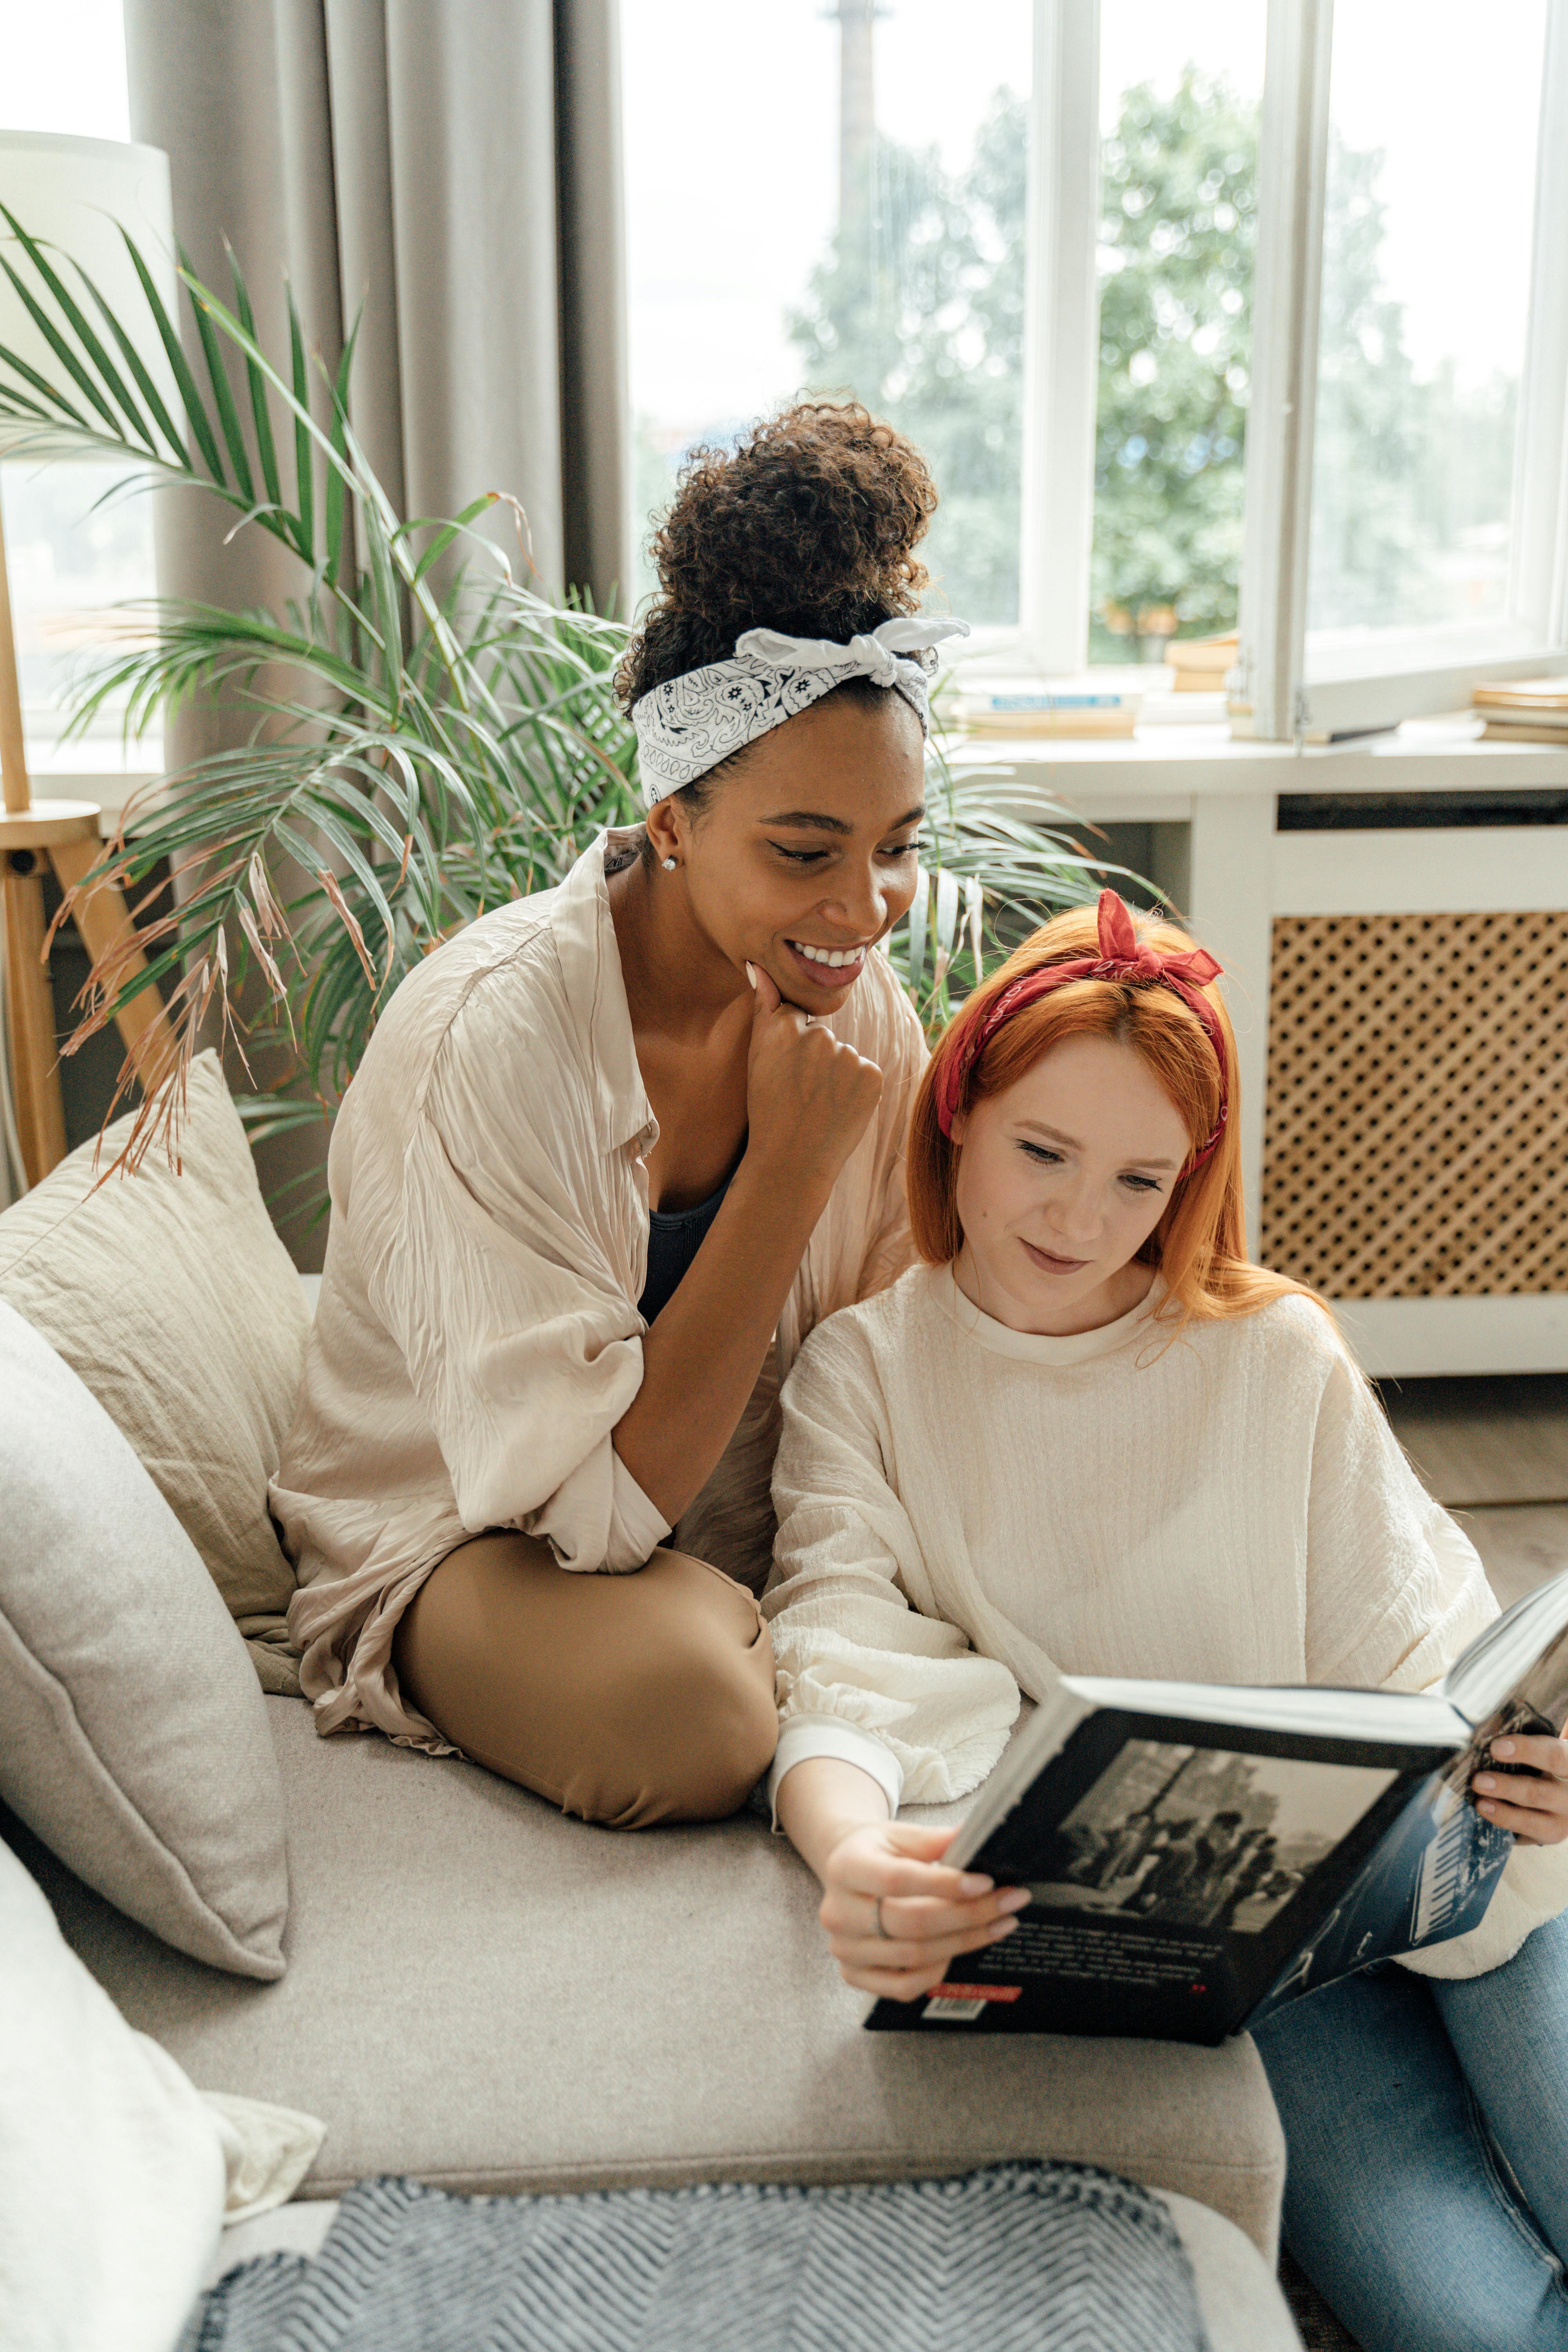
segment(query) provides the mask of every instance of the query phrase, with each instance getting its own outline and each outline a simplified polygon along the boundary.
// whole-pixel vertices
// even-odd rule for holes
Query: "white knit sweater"
[[[1038,1699],[1059,1671],[1258,1685],[1314,1683],[1417,1690],[1427,1685],[1498,1612],[1473,1547],[1418,1482],[1329,1319],[1308,1300],[1288,1296],[1252,1317],[1193,1326],[1177,1340],[1151,1319],[1161,1293],[1116,1324],[1064,1339],[1021,1334],[979,1313],[943,1270],[921,1269],[816,1328],[786,1383],[773,1491],[779,1534],[764,1609],[772,1623],[783,1725],[773,1783],[809,1754],[847,1757],[880,1780],[892,1802],[946,1802],[973,1790],[1002,1755],[1023,1691]],[[1519,1848],[1482,1927],[1420,1958],[1427,1973],[1472,1974],[1510,1956],[1531,1927],[1568,1903],[1568,1848]]]

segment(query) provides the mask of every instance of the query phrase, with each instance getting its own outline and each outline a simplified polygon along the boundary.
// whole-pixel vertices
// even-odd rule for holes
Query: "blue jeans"
[[[1288,2153],[1284,2235],[1292,2255],[1368,2352],[1568,2352],[1568,1915],[1536,1930],[1507,1966],[1469,1980],[1424,1979],[1389,1964],[1297,2000],[1258,2030],[1256,2038],[1284,2125]]]

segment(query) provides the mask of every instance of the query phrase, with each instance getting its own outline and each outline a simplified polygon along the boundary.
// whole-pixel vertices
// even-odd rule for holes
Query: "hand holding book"
[[[1479,1772],[1471,1784],[1478,1809],[1488,1820],[1529,1843],[1553,1844],[1568,1839],[1568,1738],[1518,1736],[1493,1739],[1486,1760],[1497,1764],[1498,1772]],[[1519,1779],[1503,1779],[1502,1774],[1518,1775]]]
[[[939,1860],[957,1832],[888,1822],[854,1831],[828,1856],[820,1916],[841,1974],[855,1988],[905,2001],[933,1991],[961,1957],[997,1943],[1016,1928],[1014,1916],[1031,1900],[1027,1888],[998,1890],[988,1877],[945,1868]]]
[[[1000,1940],[1015,1929],[1015,1916],[1030,1900],[1026,1887],[998,1888],[989,1874],[954,1869],[942,1860],[959,1830],[896,1822],[887,1819],[887,1801],[879,1785],[852,1764],[829,1757],[806,1758],[787,1773],[779,1789],[779,1819],[825,1887],[818,1915],[842,1977],[858,1990],[905,2002],[929,1993],[943,1980],[951,1962]]]

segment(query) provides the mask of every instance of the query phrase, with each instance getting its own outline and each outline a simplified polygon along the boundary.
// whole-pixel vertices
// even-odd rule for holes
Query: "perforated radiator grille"
[[[1568,913],[1279,918],[1273,924],[1263,1210],[1258,1252],[1262,1261],[1334,1297],[1375,1298],[1568,1292]]]

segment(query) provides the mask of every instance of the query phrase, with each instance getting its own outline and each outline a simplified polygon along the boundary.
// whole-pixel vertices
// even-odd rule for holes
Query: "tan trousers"
[[[415,1706],[468,1757],[588,1821],[624,1827],[720,1818],[737,1811],[770,1763],[778,1735],[770,1633],[749,1591],[693,1557],[662,1549],[634,1574],[584,1574],[561,1570],[545,1544],[519,1533],[497,1532],[467,1542],[435,1569],[399,1622],[393,1660],[402,1687]]]

